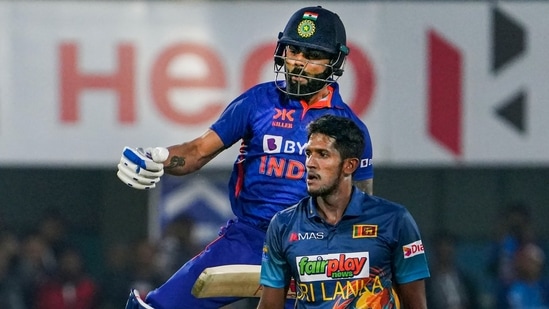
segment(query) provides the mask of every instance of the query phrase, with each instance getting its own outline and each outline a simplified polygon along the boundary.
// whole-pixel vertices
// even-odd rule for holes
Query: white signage
[[[166,146],[190,140],[203,133],[231,100],[255,83],[274,79],[272,55],[277,37],[294,11],[309,4],[302,2],[250,2],[238,7],[231,2],[64,2],[10,1],[0,3],[0,165],[92,166],[115,167],[124,146]],[[325,7],[338,13],[346,26],[350,55],[340,82],[343,96],[369,127],[374,147],[374,165],[440,164],[447,165],[487,164],[508,165],[549,165],[549,122],[545,119],[549,114],[549,62],[546,57],[549,46],[549,3],[522,1],[495,5],[489,2],[340,2],[325,2]],[[229,167],[236,157],[236,145],[210,164]]]

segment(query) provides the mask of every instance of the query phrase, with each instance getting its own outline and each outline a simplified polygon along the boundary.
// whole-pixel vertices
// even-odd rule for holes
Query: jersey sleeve
[[[260,284],[266,286],[274,288],[283,288],[288,285],[291,279],[290,270],[290,266],[283,257],[283,252],[280,226],[278,223],[278,217],[276,214],[271,221],[268,228],[264,245],[261,265]]]
[[[410,213],[408,211],[404,210],[400,219],[396,226],[398,238],[398,243],[393,254],[394,258],[393,263],[395,280],[399,284],[405,284],[417,280],[426,278],[430,276],[426,256],[418,227]]]
[[[230,103],[219,117],[217,121],[213,123],[210,127],[221,139],[225,147],[229,147],[242,138],[243,138],[247,131],[249,122],[254,106],[251,93],[248,91],[237,98]]]

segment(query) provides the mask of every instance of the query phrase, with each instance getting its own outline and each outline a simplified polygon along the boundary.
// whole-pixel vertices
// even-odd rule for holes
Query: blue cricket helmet
[[[338,15],[320,6],[303,8],[294,13],[289,20],[283,32],[279,32],[278,43],[275,52],[275,63],[279,65],[283,64],[283,58],[284,48],[288,45],[293,45],[323,51],[334,55],[334,61],[333,66],[335,70],[334,75],[340,75],[344,71],[340,70],[345,58],[349,53],[349,49],[346,45],[346,33],[344,25]]]

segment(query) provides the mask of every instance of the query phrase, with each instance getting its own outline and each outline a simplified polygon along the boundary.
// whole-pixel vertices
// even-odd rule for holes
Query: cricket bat
[[[260,297],[262,292],[263,288],[259,283],[260,275],[260,265],[233,264],[207,268],[200,274],[193,287],[192,294],[197,298],[220,297]],[[288,298],[296,298],[295,286],[293,283],[288,292]]]

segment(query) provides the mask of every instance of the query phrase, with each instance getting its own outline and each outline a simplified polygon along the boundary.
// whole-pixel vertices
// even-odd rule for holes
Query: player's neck
[[[329,195],[316,197],[316,200],[319,214],[328,224],[335,225],[340,221],[349,203],[351,198],[351,189],[347,190],[347,188],[340,188]]]
[[[312,96],[307,100],[306,101],[309,106],[310,106],[324,99],[328,98],[328,97],[330,94],[330,90],[328,86],[325,86],[318,92]]]

